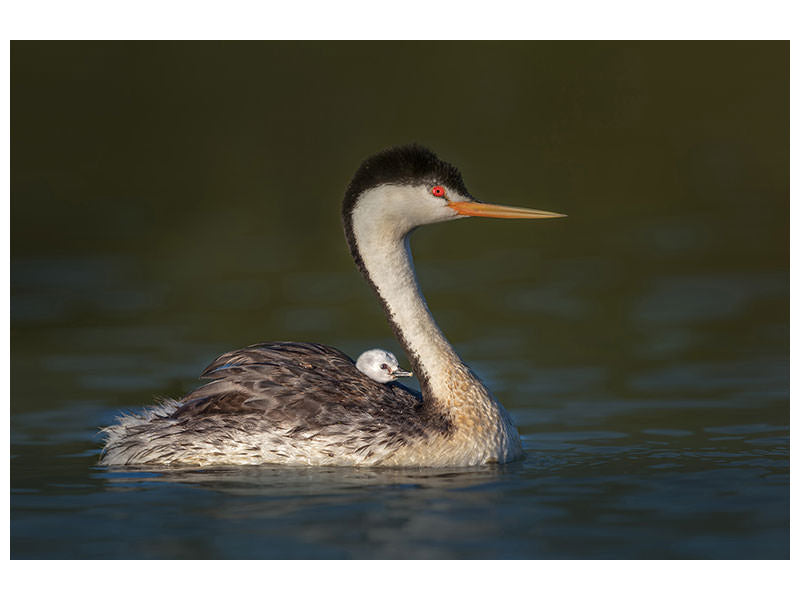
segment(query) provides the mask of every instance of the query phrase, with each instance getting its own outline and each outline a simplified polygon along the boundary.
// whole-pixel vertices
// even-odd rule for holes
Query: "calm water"
[[[13,153],[11,299],[11,555],[15,558],[789,558],[788,72],[788,45],[543,44],[326,46],[322,45],[82,45],[16,44],[12,53]],[[570,218],[544,223],[462,221],[418,231],[412,243],[423,290],[444,332],[512,414],[523,437],[527,457],[519,463],[473,469],[401,470],[250,467],[167,470],[99,468],[99,429],[123,411],[190,390],[205,365],[224,351],[260,341],[287,339],[325,342],[354,355],[371,346],[388,347],[408,366],[367,287],[350,263],[337,217],[342,190],[361,157],[388,144],[411,139],[425,142],[461,167],[471,193],[486,200],[566,212]],[[428,58],[448,66],[449,90],[474,92],[456,106],[426,96],[424,84],[401,89],[390,75],[374,69],[370,90],[359,88],[359,70],[385,61],[412,60],[422,81],[441,76]]]

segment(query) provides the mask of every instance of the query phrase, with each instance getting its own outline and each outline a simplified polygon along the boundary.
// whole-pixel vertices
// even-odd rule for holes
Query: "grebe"
[[[178,401],[169,400],[136,414],[120,416],[115,424],[104,429],[106,441],[100,463],[108,465],[136,464],[179,465],[250,464],[413,466],[465,466],[513,461],[523,456],[519,435],[505,409],[454,351],[433,319],[417,284],[409,246],[409,234],[418,226],[473,216],[534,219],[565,216],[545,211],[488,204],[477,201],[468,193],[459,171],[422,146],[410,145],[385,150],[363,161],[345,192],[342,214],[346,240],[358,268],[379,297],[387,317],[420,382],[421,395],[395,382],[382,385],[360,372],[350,358],[339,350],[319,344],[283,342],[259,344],[219,356],[200,376],[210,381]]]
[[[412,377],[413,373],[400,369],[398,361],[394,354],[388,351],[381,349],[372,349],[362,353],[356,361],[356,368],[373,380],[382,383],[388,383],[394,381],[399,377]]]

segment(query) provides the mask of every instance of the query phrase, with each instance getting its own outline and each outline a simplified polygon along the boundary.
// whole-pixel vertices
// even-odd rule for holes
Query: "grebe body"
[[[200,377],[211,380],[179,401],[169,400],[141,412],[120,417],[116,423],[104,429],[106,442],[100,463],[108,465],[133,464],[187,465],[252,464],[411,466],[461,466],[509,462],[523,456],[519,435],[506,411],[455,352],[435,322],[418,287],[407,236],[418,226],[473,216],[504,218],[550,218],[564,215],[537,210],[486,204],[472,199],[457,169],[420,146],[413,145],[389,149],[364,161],[347,189],[342,213],[346,239],[357,266],[374,289],[420,383],[421,394],[394,382],[382,383],[359,371],[347,354],[320,344],[285,342],[259,344],[219,356]]]

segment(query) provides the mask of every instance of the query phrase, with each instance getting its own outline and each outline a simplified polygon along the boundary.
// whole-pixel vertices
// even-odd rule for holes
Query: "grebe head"
[[[359,221],[366,222],[379,229],[381,234],[401,237],[420,225],[452,220],[470,216],[523,219],[561,217],[565,215],[540,210],[489,204],[477,200],[469,193],[457,168],[439,158],[431,151],[421,146],[413,144],[389,149],[367,158],[356,172],[346,192],[343,210],[345,228],[349,230],[352,226],[355,212],[361,213]]]
[[[371,349],[361,354],[356,361],[356,365],[357,369],[375,381],[382,383],[387,383],[395,380],[399,377],[409,377],[414,375],[410,372],[400,369],[397,359],[392,353],[382,349]]]

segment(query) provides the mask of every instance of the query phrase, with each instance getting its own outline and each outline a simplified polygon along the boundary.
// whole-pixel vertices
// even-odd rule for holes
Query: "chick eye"
[[[438,186],[438,185],[431,188],[431,192],[434,196],[439,197],[444,197],[445,195],[445,189],[441,186]]]
[[[388,365],[384,363],[385,364],[382,364],[380,368],[384,370],[388,370],[389,369]]]

